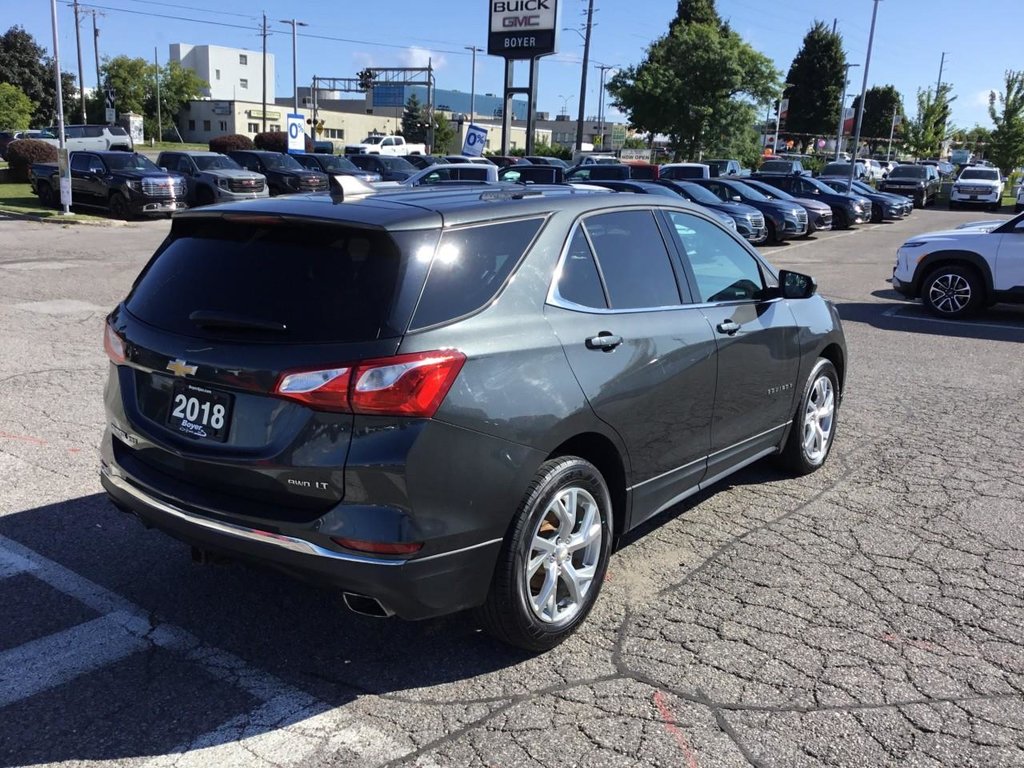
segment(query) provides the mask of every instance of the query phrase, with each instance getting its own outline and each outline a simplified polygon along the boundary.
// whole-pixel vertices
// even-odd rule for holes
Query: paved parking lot
[[[673,509],[628,539],[613,558],[601,599],[582,632],[540,658],[510,651],[483,636],[466,616],[415,624],[362,618],[344,611],[339,597],[271,573],[238,566],[194,566],[185,547],[116,513],[99,492],[97,445],[103,425],[102,394],[107,365],[101,346],[102,321],[169,228],[166,221],[103,229],[0,220],[0,729],[0,765],[291,766],[746,766],[1022,766],[1024,757],[1024,308],[999,308],[972,322],[939,322],[894,295],[887,286],[895,248],[908,235],[982,217],[929,209],[902,221],[766,249],[775,264],[817,275],[821,291],[838,302],[849,340],[850,375],[832,459],[821,472],[795,481],[760,463]]]

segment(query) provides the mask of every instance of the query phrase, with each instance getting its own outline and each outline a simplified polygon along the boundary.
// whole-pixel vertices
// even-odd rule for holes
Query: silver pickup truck
[[[157,165],[169,171],[179,173],[186,178],[188,185],[188,202],[192,207],[215,203],[269,197],[269,191],[265,175],[244,169],[234,159],[222,154],[205,151],[183,151],[175,150],[161,152],[157,159]]]

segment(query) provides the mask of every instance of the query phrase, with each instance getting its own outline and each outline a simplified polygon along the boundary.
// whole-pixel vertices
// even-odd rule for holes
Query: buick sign
[[[556,53],[556,33],[558,29],[557,0],[490,0],[490,20],[488,42],[488,54],[513,59],[527,59]]]

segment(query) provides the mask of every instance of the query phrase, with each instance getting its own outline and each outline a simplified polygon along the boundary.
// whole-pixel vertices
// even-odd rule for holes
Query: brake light
[[[423,546],[423,542],[396,543],[392,542],[379,542],[339,537],[331,537],[333,542],[350,549],[374,554],[397,555],[407,555],[417,553]]]
[[[292,372],[283,374],[277,384],[275,394],[294,400],[320,410],[350,412],[348,396],[350,377],[350,368],[334,368],[330,369]]]
[[[350,397],[352,408],[355,413],[432,417],[443,401],[465,361],[465,356],[454,349],[410,354],[363,362],[356,367]]]
[[[409,354],[360,362],[349,367],[286,372],[278,381],[273,394],[322,410],[363,414],[432,417],[442,403],[465,361],[465,355],[453,349]]]
[[[116,364],[126,363],[125,341],[116,333],[109,321],[105,325],[104,337],[103,341],[104,349],[110,360]]]

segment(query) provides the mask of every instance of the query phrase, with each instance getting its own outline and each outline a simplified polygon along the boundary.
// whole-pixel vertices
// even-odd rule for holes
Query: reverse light
[[[349,411],[348,393],[350,378],[350,369],[346,367],[286,373],[282,375],[275,388],[275,394],[310,406],[319,410],[336,411],[344,412]]]
[[[117,365],[126,362],[126,355],[125,342],[117,333],[108,321],[105,325],[104,337],[103,341],[104,349],[110,360]]]
[[[423,542],[398,543],[394,542],[379,542],[340,537],[331,537],[332,541],[344,547],[355,550],[374,554],[395,555],[409,555],[418,552],[423,546]]]

